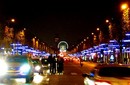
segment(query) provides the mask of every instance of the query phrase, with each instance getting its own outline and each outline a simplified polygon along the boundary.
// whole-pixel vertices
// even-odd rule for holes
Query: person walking
[[[52,74],[53,70],[53,61],[52,54],[50,54],[49,58],[48,56],[48,61],[50,65],[50,69],[49,67],[50,70],[50,74]]]
[[[58,57],[57,65],[57,69],[59,74],[63,74],[64,66],[64,59],[62,57]]]
[[[52,73],[55,74],[56,72],[56,60],[54,55],[52,58]]]

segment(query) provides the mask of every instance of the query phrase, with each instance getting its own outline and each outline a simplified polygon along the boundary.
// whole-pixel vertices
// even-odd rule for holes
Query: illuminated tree
[[[130,21],[129,16],[129,9],[128,4],[125,3],[121,5],[122,15],[122,22],[123,26],[122,27],[125,33],[129,31],[130,31],[130,24],[128,23],[130,23],[129,19]]]
[[[16,36],[14,37],[16,37],[16,41],[22,44],[25,44],[25,34],[23,29],[21,32],[20,30],[17,34],[16,32]]]
[[[1,23],[0,25],[0,45],[2,45],[3,38],[4,32],[4,30]]]
[[[93,39],[94,45],[97,45],[97,36],[95,35],[93,35]]]
[[[3,43],[5,47],[5,48],[9,48],[11,43],[13,42],[14,35],[13,31],[14,32],[13,28],[9,28],[8,26],[5,26],[4,33]]]
[[[104,39],[102,31],[100,31],[99,36],[99,42],[102,43]]]

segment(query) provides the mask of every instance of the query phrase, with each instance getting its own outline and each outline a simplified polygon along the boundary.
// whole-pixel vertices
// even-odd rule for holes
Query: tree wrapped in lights
[[[125,3],[121,5],[122,13],[122,22],[123,26],[122,27],[124,31],[125,34],[127,32],[130,31],[130,25],[129,12],[130,11],[128,6],[129,5]]]
[[[11,43],[13,42],[14,35],[13,31],[14,32],[13,28],[9,28],[8,26],[5,26],[4,33],[3,43],[5,47],[5,48],[9,48]]]
[[[106,22],[108,25],[109,36],[110,40],[117,39],[118,32],[117,31],[118,29],[116,27],[116,23],[115,25],[116,21],[115,23],[113,17],[112,20],[106,20]]]
[[[99,36],[99,42],[102,43],[104,39],[102,31],[100,31]]]
[[[22,30],[17,33],[16,34],[15,38],[17,39],[15,40],[22,44],[25,44],[25,34],[24,30]]]

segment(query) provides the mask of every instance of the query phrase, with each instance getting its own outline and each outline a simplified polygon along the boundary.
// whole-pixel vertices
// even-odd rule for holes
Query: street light
[[[89,39],[89,37],[86,38]]]
[[[93,32],[91,33],[92,37],[92,46],[94,46],[96,38],[95,34]]]
[[[91,34],[94,35],[93,31]]]
[[[11,22],[15,22],[15,19],[13,18],[12,17]]]
[[[128,4],[126,3],[125,3],[121,5],[121,9],[124,10],[128,8]]]
[[[100,31],[100,28],[95,29],[97,30],[97,36],[96,34],[97,38],[97,46],[100,42],[99,37],[101,29]]]
[[[10,27],[11,23],[15,23],[15,19],[13,18],[10,19],[6,21],[8,27],[9,25]]]
[[[101,28],[97,28],[97,31],[101,30],[99,29]]]
[[[107,18],[106,23],[109,23],[109,20]]]

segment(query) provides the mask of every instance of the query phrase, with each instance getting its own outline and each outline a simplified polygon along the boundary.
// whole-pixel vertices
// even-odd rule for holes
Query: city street
[[[83,82],[83,80],[82,73],[89,72],[89,70],[90,70],[96,65],[93,63],[87,62],[83,62],[83,66],[81,67],[79,63],[80,62],[65,62],[64,65],[64,73],[60,75],[58,74],[46,75],[42,75],[42,76],[38,74],[35,74],[35,76],[33,82],[31,84],[27,84],[25,83],[25,79],[12,79],[9,81],[8,81],[5,79],[3,83],[0,84],[5,85],[84,85]]]

